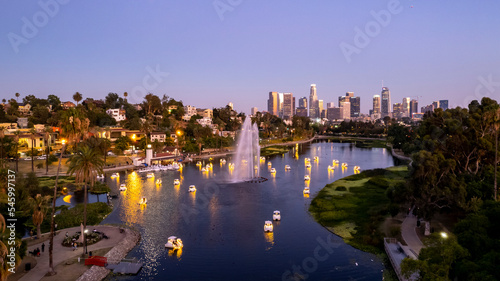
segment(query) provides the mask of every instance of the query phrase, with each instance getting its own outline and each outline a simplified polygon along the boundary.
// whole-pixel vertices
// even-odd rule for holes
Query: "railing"
[[[399,242],[394,238],[384,238],[384,247],[393,268],[396,273],[397,276],[400,281],[408,281],[407,279],[402,276],[401,272],[400,265],[395,263],[393,259],[392,254],[388,246],[388,244],[394,244],[398,245]]]

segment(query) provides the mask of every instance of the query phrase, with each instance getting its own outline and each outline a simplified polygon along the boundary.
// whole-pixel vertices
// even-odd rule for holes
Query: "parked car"
[[[44,155],[40,156],[39,156],[35,159],[41,160],[45,160],[46,158],[46,156]]]
[[[24,160],[26,161],[30,161],[33,159],[30,157],[25,157]]]

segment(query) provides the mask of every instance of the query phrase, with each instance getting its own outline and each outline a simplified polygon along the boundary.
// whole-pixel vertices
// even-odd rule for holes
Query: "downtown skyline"
[[[227,1],[200,3],[193,1],[176,1],[169,3],[125,3],[119,2],[99,3],[99,9],[76,2],[44,1],[40,3],[59,3],[57,13],[53,5],[46,24],[38,24],[32,38],[25,37],[26,43],[12,44],[12,33],[23,37],[23,27],[43,18],[44,9],[37,3],[2,3],[4,13],[0,19],[0,60],[3,66],[0,70],[1,98],[12,98],[17,91],[23,96],[33,94],[43,98],[52,93],[68,101],[77,90],[85,97],[98,99],[113,91],[120,95],[128,91],[132,103],[135,90],[146,89],[159,96],[165,94],[197,107],[219,107],[233,101],[235,109],[249,114],[252,106],[265,111],[268,91],[291,92],[296,98],[309,96],[310,84],[317,84],[317,97],[326,103],[335,101],[349,91],[361,98],[361,113],[367,114],[372,105],[373,96],[379,94],[382,84],[391,89],[391,100],[401,102],[404,97],[420,96],[419,106],[431,104],[435,100],[449,99],[451,107],[466,105],[470,100],[488,96],[496,99],[500,91],[498,66],[500,55],[495,49],[500,41],[497,28],[499,20],[494,13],[500,6],[498,2],[472,3],[435,3],[428,1],[339,2],[293,3],[282,1],[233,1],[239,5],[229,6]],[[391,3],[397,6],[397,13],[392,13],[386,25],[381,23],[379,32],[369,39],[369,43],[347,59],[340,46],[343,42],[354,46],[355,36],[376,20],[373,15],[386,11]],[[215,2],[227,5],[214,6]]]

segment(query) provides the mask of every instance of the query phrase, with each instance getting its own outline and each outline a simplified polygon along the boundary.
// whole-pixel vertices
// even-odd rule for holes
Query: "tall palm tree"
[[[495,157],[494,162],[495,160],[494,167],[494,200],[496,201],[498,200],[497,195],[497,176],[498,156],[498,137],[500,126],[500,108],[496,110],[494,117],[495,140]]]
[[[34,141],[37,133],[35,129],[33,128],[31,129],[30,130],[31,148],[31,160],[32,172],[34,172]]]
[[[3,155],[4,141],[5,133],[4,135],[5,128],[4,126],[0,126],[0,137],[1,141],[0,154],[0,160],[3,160]]]
[[[128,93],[127,92],[123,92],[125,93],[123,94],[125,99],[124,98],[125,105],[127,102]]]
[[[18,163],[19,157],[18,153],[19,143],[19,137],[21,133],[19,130],[16,130],[14,133],[14,137],[16,153],[16,172],[18,172]]]
[[[53,240],[55,233],[55,208],[57,196],[57,190],[58,180],[62,159],[62,157],[65,151],[66,146],[66,142],[64,140],[63,143],[63,147],[62,145],[61,153],[59,157],[59,161],[56,176],[54,190],[54,195],[52,199],[52,203],[51,224],[50,241],[49,246],[49,270],[48,274],[52,276],[56,274],[53,264]]]
[[[16,99],[17,103],[18,101],[18,99],[20,95],[19,93],[15,93]]]
[[[77,105],[78,107],[78,103],[82,100],[82,95],[78,92],[76,92],[73,96],[74,101],[78,102],[77,103]]]
[[[86,228],[87,218],[87,186],[89,183],[92,187],[95,182],[98,175],[103,174],[104,161],[101,157],[100,153],[96,150],[91,148],[87,145],[81,145],[78,149],[76,153],[69,159],[70,164],[68,170],[68,175],[75,175],[75,182],[84,184],[84,216],[83,225],[84,229]],[[84,239],[84,254],[86,254],[86,239]]]
[[[53,131],[52,127],[49,126],[45,126],[44,130],[44,134],[46,150],[46,174],[48,174],[49,159],[50,151],[50,147],[49,140],[50,136]]]
[[[5,262],[7,259],[8,249],[6,244],[0,240],[0,259],[2,262],[0,265],[0,281],[4,281],[7,280],[7,276],[12,273],[8,271],[8,267],[7,262]],[[0,216],[0,236],[2,236],[6,229],[6,223],[5,219],[1,213]],[[16,257],[16,261],[18,260]]]
[[[49,196],[46,196],[42,197],[41,194],[37,194],[35,198],[29,198],[30,203],[33,209],[33,213],[32,217],[33,223],[37,228],[37,239],[41,239],[41,225],[43,222],[43,218],[44,220],[46,212],[46,208],[45,206],[49,199]]]

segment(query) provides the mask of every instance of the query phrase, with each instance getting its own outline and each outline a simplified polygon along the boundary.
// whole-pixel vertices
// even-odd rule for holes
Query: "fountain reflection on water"
[[[249,117],[245,119],[238,137],[236,150],[234,170],[231,174],[231,182],[237,182],[248,181],[259,177],[259,169],[254,169],[254,166],[259,164],[260,158],[259,132],[256,124],[252,124],[251,118]]]

